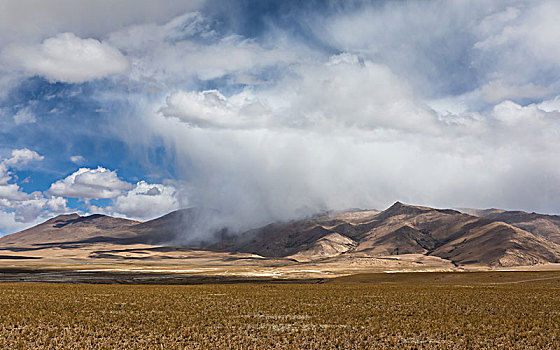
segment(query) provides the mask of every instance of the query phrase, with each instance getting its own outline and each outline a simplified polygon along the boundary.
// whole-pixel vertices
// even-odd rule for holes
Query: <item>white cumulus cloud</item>
[[[106,43],[92,38],[82,39],[71,33],[62,33],[47,39],[38,45],[13,45],[6,47],[2,53],[3,60],[9,64],[22,70],[29,75],[40,75],[51,81],[56,81],[72,83],[79,83],[126,72],[130,66],[126,57],[117,49]]]
[[[25,148],[23,149],[16,149],[11,152],[12,157],[6,160],[5,159],[5,163],[11,166],[20,165],[24,165],[32,161],[40,161],[44,159],[44,156],[39,155],[37,152]]]
[[[181,121],[193,126],[207,128],[229,128],[236,129],[263,127],[269,112],[266,107],[259,102],[251,93],[244,92],[236,95],[228,99],[217,90],[208,90],[199,92],[193,91],[189,92],[181,91],[174,93],[167,97],[165,106],[160,109],[160,112],[169,117],[178,117]]]
[[[14,169],[24,166],[33,161],[40,161],[45,158],[34,151],[25,148],[23,149],[16,149],[11,152],[11,157],[0,159],[0,234],[10,232],[18,229],[22,229],[47,219],[56,214],[68,211],[66,205],[68,201],[64,198],[50,195],[46,196],[42,193],[38,191],[31,193],[27,193],[22,190],[18,184],[14,182]]]
[[[179,91],[168,96],[160,111],[165,117],[175,117],[188,125],[201,128],[232,129],[308,129],[323,130],[333,128],[339,129],[349,127],[368,129],[384,129],[433,131],[437,116],[425,105],[416,100],[405,80],[393,73],[387,66],[378,64],[368,60],[360,61],[357,56],[346,53],[332,57],[322,64],[309,65],[305,64],[293,68],[293,72],[272,87],[247,89],[227,98],[217,90],[195,91]]]
[[[105,198],[113,198],[132,188],[131,184],[119,179],[116,171],[112,171],[99,166],[97,169],[81,168],[72,174],[63,179],[51,184],[49,191],[52,194],[65,197],[82,198],[96,199]]]
[[[109,209],[116,215],[139,219],[149,219],[166,214],[181,207],[181,202],[179,198],[179,192],[175,186],[159,184],[151,184],[144,181],[140,181],[129,191],[122,195],[115,198],[113,206]]]
[[[39,155],[37,152],[25,148],[19,149],[12,150],[10,158],[0,160],[0,185],[9,187],[8,183],[12,178],[9,168],[16,168],[27,164],[32,161],[40,161],[44,159],[44,156]],[[17,191],[19,191],[19,186],[17,186]]]

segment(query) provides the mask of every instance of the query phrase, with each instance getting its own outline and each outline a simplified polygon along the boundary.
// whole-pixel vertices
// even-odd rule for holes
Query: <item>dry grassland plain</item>
[[[541,272],[437,273],[368,274],[345,277],[316,284],[286,284],[256,283],[190,285],[105,285],[83,284],[0,283],[0,349],[80,348],[107,349],[123,348],[186,349],[226,348],[231,349],[266,349],[271,348],[294,349],[367,349],[384,348],[415,349],[500,348],[505,349],[560,348],[560,272]]]

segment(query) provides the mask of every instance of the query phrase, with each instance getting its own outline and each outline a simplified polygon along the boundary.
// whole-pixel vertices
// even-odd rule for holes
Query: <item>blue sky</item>
[[[0,235],[17,231],[64,212],[97,213],[147,220],[181,207],[204,206],[221,213],[213,224],[243,229],[271,221],[305,216],[323,210],[355,207],[383,209],[396,200],[440,207],[495,207],[552,213],[560,213],[560,123],[560,43],[557,39],[560,5],[554,1],[177,1],[123,0],[116,6],[110,1],[24,1],[0,3]]]

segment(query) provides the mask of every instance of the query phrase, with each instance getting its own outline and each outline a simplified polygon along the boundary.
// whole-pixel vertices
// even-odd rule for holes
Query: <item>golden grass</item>
[[[149,285],[5,284],[0,284],[0,349],[81,348],[111,349],[120,348],[178,349],[218,348],[247,349],[282,348],[292,349],[443,348],[502,348],[507,349],[560,348],[560,273],[546,272],[517,273],[495,273],[362,275],[324,284],[235,284],[179,286]]]

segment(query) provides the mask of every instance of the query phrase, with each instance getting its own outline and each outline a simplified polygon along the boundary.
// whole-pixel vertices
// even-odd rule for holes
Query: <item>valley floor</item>
[[[560,347],[560,272],[553,271],[535,272],[406,273],[390,274],[363,274],[336,278],[313,284],[246,284],[162,285],[105,285],[83,284],[0,283],[0,348],[12,349],[47,348],[135,348],[200,349],[213,348],[264,349],[268,348],[303,349],[433,348],[442,349],[477,348],[496,348],[517,349],[540,348],[551,349]]]
[[[244,281],[314,281],[361,273],[434,272],[507,270],[516,271],[547,271],[560,270],[560,264],[539,264],[531,266],[496,268],[480,265],[455,266],[448,260],[420,254],[408,254],[384,256],[343,255],[310,261],[298,261],[288,258],[266,258],[253,254],[216,252],[173,247],[165,247],[139,244],[131,245],[119,245],[104,243],[58,247],[0,247],[0,282],[62,282],[85,283],[123,283],[142,284],[146,283],[181,284]]]

